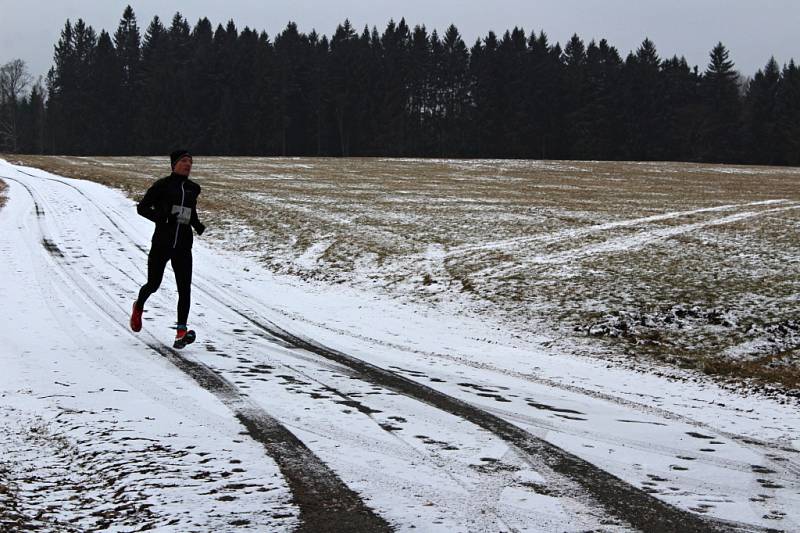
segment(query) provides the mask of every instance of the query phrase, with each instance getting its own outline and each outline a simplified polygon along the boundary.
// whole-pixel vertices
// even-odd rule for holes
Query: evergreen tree
[[[256,82],[259,76],[258,67],[259,49],[261,45],[258,33],[246,26],[241,32],[236,43],[232,76],[229,81],[233,87],[234,107],[233,117],[234,133],[233,153],[237,155],[254,155],[259,151],[256,142],[260,126],[255,120],[253,111],[258,104],[259,97]]]
[[[720,41],[711,51],[709,64],[702,80],[705,118],[700,134],[701,150],[701,157],[704,161],[721,162],[737,162],[742,160],[740,153],[741,105],[739,94],[738,74],[734,69],[734,63],[729,60],[729,53]]]
[[[526,72],[527,85],[526,92],[526,114],[530,125],[527,131],[528,156],[536,158],[557,158],[565,152],[561,147],[562,129],[565,122],[563,118],[564,108],[562,94],[563,67],[561,61],[562,51],[558,43],[551,46],[545,33],[541,30],[538,36],[532,32],[528,40],[528,58]]]
[[[307,98],[310,81],[309,59],[311,55],[311,46],[307,36],[299,32],[295,23],[291,22],[275,39],[274,47],[275,53],[276,97],[274,105],[278,115],[277,124],[280,141],[280,155],[302,155],[308,152],[310,143],[308,136],[310,117],[307,105]]]
[[[370,38],[366,28],[360,39],[350,24],[349,20],[345,20],[336,30],[330,44],[329,84],[339,146],[338,154],[347,157],[355,154],[359,140],[359,134],[364,128],[364,123],[369,111],[368,93],[369,89],[368,71],[373,62],[369,60],[371,55]]]
[[[74,148],[71,144],[71,126],[76,114],[76,103],[78,94],[75,46],[72,23],[67,20],[55,47],[54,58],[54,65],[49,71],[47,80],[49,97],[47,109],[48,148],[50,153],[74,153]]]
[[[780,147],[780,161],[785,164],[796,166],[800,164],[800,70],[792,59],[788,65],[784,67],[776,96],[775,111],[777,117],[777,130],[781,132]]]
[[[310,122],[313,138],[309,153],[318,156],[330,155],[336,152],[335,130],[330,90],[327,83],[329,77],[328,70],[328,56],[330,52],[330,46],[326,36],[319,37],[315,32],[309,35],[311,50],[309,101],[311,117]]]
[[[434,58],[434,72],[432,84],[433,93],[429,98],[429,108],[437,112],[430,117],[435,120],[437,125],[435,129],[437,142],[435,156],[464,156],[468,154],[468,134],[469,128],[468,120],[471,104],[470,93],[472,86],[469,73],[469,51],[458,30],[453,24],[446,30],[444,38],[440,43],[434,34],[431,38],[431,47]]]
[[[374,90],[375,113],[369,117],[376,125],[372,128],[375,134],[364,140],[363,153],[367,155],[382,155],[399,156],[408,155],[405,144],[407,137],[406,133],[407,113],[410,98],[408,94],[409,76],[408,60],[410,47],[410,30],[403,19],[396,25],[391,19],[380,39],[380,45],[373,45],[373,56],[376,60],[377,71],[374,75],[373,92]]]
[[[701,143],[700,134],[703,112],[702,101],[700,93],[700,77],[695,69],[690,69],[685,59],[674,56],[662,63],[662,77],[664,85],[666,120],[662,155],[665,160],[698,160],[698,147]]]
[[[221,155],[234,155],[236,151],[237,86],[235,81],[237,66],[237,49],[238,31],[234,23],[231,19],[226,26],[218,25],[214,35],[213,43],[215,62],[215,71],[216,85],[218,90],[216,95],[217,101],[215,108],[216,113],[211,117],[214,127],[212,131],[212,147],[213,153]]]
[[[173,17],[172,21],[167,33],[169,61],[173,67],[164,82],[168,84],[167,90],[170,97],[169,104],[170,112],[168,116],[166,137],[173,146],[188,146],[193,136],[189,131],[190,120],[189,116],[191,93],[196,89],[185,82],[190,77],[191,60],[193,56],[191,30],[187,20],[178,12]]]
[[[503,157],[526,157],[528,150],[525,140],[528,135],[529,123],[526,106],[524,102],[527,84],[525,67],[527,59],[527,42],[525,32],[522,28],[515,27],[511,32],[506,31],[498,46],[498,57],[503,78],[502,85],[502,99],[500,105],[500,118],[502,126],[502,151],[497,154]]]
[[[117,55],[109,34],[101,30],[91,68],[91,74],[89,78],[89,86],[90,104],[87,110],[89,119],[89,129],[84,135],[89,141],[86,147],[87,153],[102,155],[106,155],[118,153],[118,148],[122,141],[122,132],[117,127],[116,114],[119,107],[120,91],[122,84],[122,72],[119,66]]]
[[[764,164],[773,164],[781,162],[781,135],[778,129],[778,121],[777,108],[779,86],[781,82],[781,73],[780,68],[773,56],[762,70],[758,71],[748,87],[744,105],[744,118],[746,125],[745,139],[748,147],[749,160]]]
[[[214,132],[216,128],[216,109],[219,104],[217,96],[218,88],[218,79],[214,48],[214,31],[211,23],[208,18],[200,18],[190,34],[190,54],[188,60],[187,74],[183,81],[187,88],[185,122],[185,145],[198,154],[215,154],[213,147]]]
[[[624,116],[626,135],[624,146],[624,157],[635,160],[654,160],[663,159],[666,127],[666,110],[664,102],[664,86],[661,71],[661,62],[653,42],[646,38],[634,54],[630,54],[626,60],[622,73],[623,81]]]
[[[93,140],[93,122],[95,98],[95,92],[92,86],[92,75],[96,49],[97,37],[92,27],[87,25],[81,18],[68,31],[66,27],[63,34],[67,51],[60,85],[63,108],[67,111],[61,124],[63,134],[61,148],[68,153],[83,155],[94,153]]]
[[[572,117],[574,132],[571,137],[572,143],[571,157],[610,160],[617,159],[622,156],[621,148],[624,141],[622,111],[617,91],[622,67],[622,61],[617,50],[604,39],[598,44],[592,41],[586,51],[586,70],[584,91],[579,107],[574,110]]]
[[[589,101],[590,96],[588,59],[585,44],[575,33],[564,47],[562,58],[563,66],[563,89],[562,96],[565,113],[565,143],[564,148],[571,154],[575,154],[578,158],[590,156],[591,133],[589,129],[589,123],[592,119]],[[589,47],[592,53],[596,57],[596,45],[593,41]]]
[[[45,97],[46,95],[41,78],[32,87],[30,94],[27,98],[23,98],[20,107],[20,125],[19,144],[18,148],[21,153],[38,154],[44,153],[45,145]]]
[[[137,112],[135,144],[139,153],[150,154],[167,153],[175,143],[170,137],[170,126],[173,112],[174,96],[171,92],[175,82],[173,70],[175,66],[170,60],[171,51],[167,31],[156,14],[146,30],[142,47],[142,61],[140,67],[141,74],[138,78],[138,97],[141,107]]]
[[[406,133],[405,146],[409,154],[428,155],[433,151],[432,115],[431,102],[435,72],[433,64],[436,60],[433,53],[431,39],[425,27],[416,25],[411,33],[408,54],[408,90]]]
[[[478,40],[471,50],[470,75],[473,79],[472,91],[474,107],[472,111],[472,125],[470,142],[473,154],[478,157],[495,157],[504,152],[505,144],[505,131],[502,113],[507,104],[505,100],[505,79],[499,59],[499,42],[495,33],[490,31],[483,41]]]
[[[115,113],[115,122],[118,135],[116,139],[114,153],[121,154],[137,153],[137,142],[135,134],[135,117],[140,110],[141,102],[139,98],[141,55],[141,38],[136,17],[130,5],[125,9],[114,36],[114,42],[121,79]]]

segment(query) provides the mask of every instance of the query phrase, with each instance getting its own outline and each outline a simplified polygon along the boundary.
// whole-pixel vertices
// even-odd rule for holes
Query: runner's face
[[[187,176],[190,174],[192,166],[192,157],[189,155],[185,155],[176,162],[174,169],[175,173],[183,176]]]

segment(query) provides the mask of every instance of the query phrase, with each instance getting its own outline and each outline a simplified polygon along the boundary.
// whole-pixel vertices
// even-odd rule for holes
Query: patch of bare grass
[[[787,354],[781,354],[766,356],[758,359],[747,361],[733,360],[728,358],[718,357],[705,359],[700,361],[700,367],[702,371],[710,375],[723,376],[739,380],[751,380],[755,379],[763,383],[778,384],[790,389],[789,394],[798,397],[800,393],[800,368],[797,367],[796,363],[800,357],[800,350],[795,350],[790,354],[796,365],[774,364],[785,358]]]
[[[0,180],[0,209],[2,209],[5,205],[7,201],[7,188],[8,188],[6,184],[3,180]]]

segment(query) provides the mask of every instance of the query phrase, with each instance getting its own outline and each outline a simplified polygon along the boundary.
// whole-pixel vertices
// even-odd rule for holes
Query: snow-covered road
[[[289,529],[463,531],[557,531],[649,529],[681,531],[734,528],[800,529],[800,415],[795,406],[726,391],[707,381],[677,381],[554,352],[545,338],[510,339],[500,324],[463,317],[454,312],[402,305],[374,294],[275,277],[253,261],[215,250],[196,239],[193,303],[190,325],[198,331],[198,342],[179,353],[170,348],[176,291],[169,270],[161,289],[148,301],[144,330],[136,335],[127,329],[128,312],[137,289],[144,282],[151,223],[135,214],[133,203],[116,190],[0,162],[0,176],[10,189],[0,216],[0,486],[0,525],[70,531],[109,526],[109,530],[132,531],[149,524],[160,531],[285,530]]]

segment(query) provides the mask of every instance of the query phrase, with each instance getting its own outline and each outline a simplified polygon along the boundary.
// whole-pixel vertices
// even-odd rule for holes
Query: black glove
[[[195,227],[195,229],[198,235],[202,235],[205,230],[205,225],[201,224],[203,223],[198,222]]]
[[[166,220],[167,224],[172,225],[176,223],[177,223],[177,215],[176,213],[172,213],[168,215]]]

